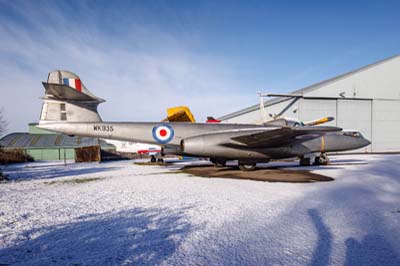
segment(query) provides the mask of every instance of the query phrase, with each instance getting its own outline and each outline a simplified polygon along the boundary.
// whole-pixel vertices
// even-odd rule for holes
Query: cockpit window
[[[360,132],[354,131],[350,132],[343,132],[343,135],[348,136],[354,137],[358,138],[362,136]]]

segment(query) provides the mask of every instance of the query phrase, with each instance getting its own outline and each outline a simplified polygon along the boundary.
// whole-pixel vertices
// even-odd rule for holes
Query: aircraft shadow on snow
[[[12,180],[19,180],[42,179],[49,179],[61,177],[76,176],[87,174],[98,173],[110,171],[118,169],[117,167],[105,167],[107,166],[99,167],[96,163],[96,166],[88,166],[88,165],[78,168],[79,164],[75,164],[72,166],[50,166],[34,168],[21,168],[9,170],[7,168],[3,170],[6,175]]]
[[[103,265],[153,265],[161,263],[174,253],[185,237],[193,228],[184,218],[184,209],[176,211],[161,209],[148,209],[136,208],[131,210],[101,215],[94,215],[81,217],[76,221],[66,224],[26,231],[22,234],[24,239],[14,246],[0,250],[0,265]],[[30,238],[39,232],[41,235],[33,239]]]

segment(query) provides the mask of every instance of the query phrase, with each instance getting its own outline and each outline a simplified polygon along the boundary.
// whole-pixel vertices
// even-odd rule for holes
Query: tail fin
[[[83,84],[77,75],[68,71],[57,70],[49,73],[47,82],[42,83],[45,89],[45,95],[43,99],[43,104],[40,119],[40,124],[44,124],[54,122],[100,122],[101,119],[97,111],[97,106],[106,100],[97,97],[90,92]]]

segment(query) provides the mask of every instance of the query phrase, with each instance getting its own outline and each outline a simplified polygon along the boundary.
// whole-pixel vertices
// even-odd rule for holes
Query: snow
[[[255,181],[196,177],[175,172],[186,163],[179,163],[168,167],[135,165],[130,161],[76,164],[32,163],[6,167],[4,171],[11,178],[11,182],[0,183],[0,265],[347,265],[400,265],[400,155],[339,155],[331,158],[333,165],[320,167],[302,167],[318,173],[334,177],[335,181],[310,183],[272,183]],[[299,170],[294,163],[278,162],[270,164]],[[192,164],[205,162],[188,162]]]

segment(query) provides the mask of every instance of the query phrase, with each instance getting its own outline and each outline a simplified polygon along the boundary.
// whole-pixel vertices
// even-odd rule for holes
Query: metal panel
[[[359,131],[363,134],[365,138],[371,140],[372,128],[372,107],[371,100],[355,100],[337,99],[337,126],[341,127],[345,130],[355,130]],[[356,151],[357,152],[366,151],[371,152],[371,145],[368,146]]]
[[[304,99],[300,100],[300,119],[304,122],[319,119],[319,118],[331,116],[335,118],[337,113],[336,110],[336,100],[308,99]],[[334,121],[324,124],[334,126],[336,125],[336,119]]]
[[[373,141],[372,148],[374,152],[394,152],[392,151],[400,152],[400,100],[373,100],[373,113],[372,118],[373,130],[372,135]]]

